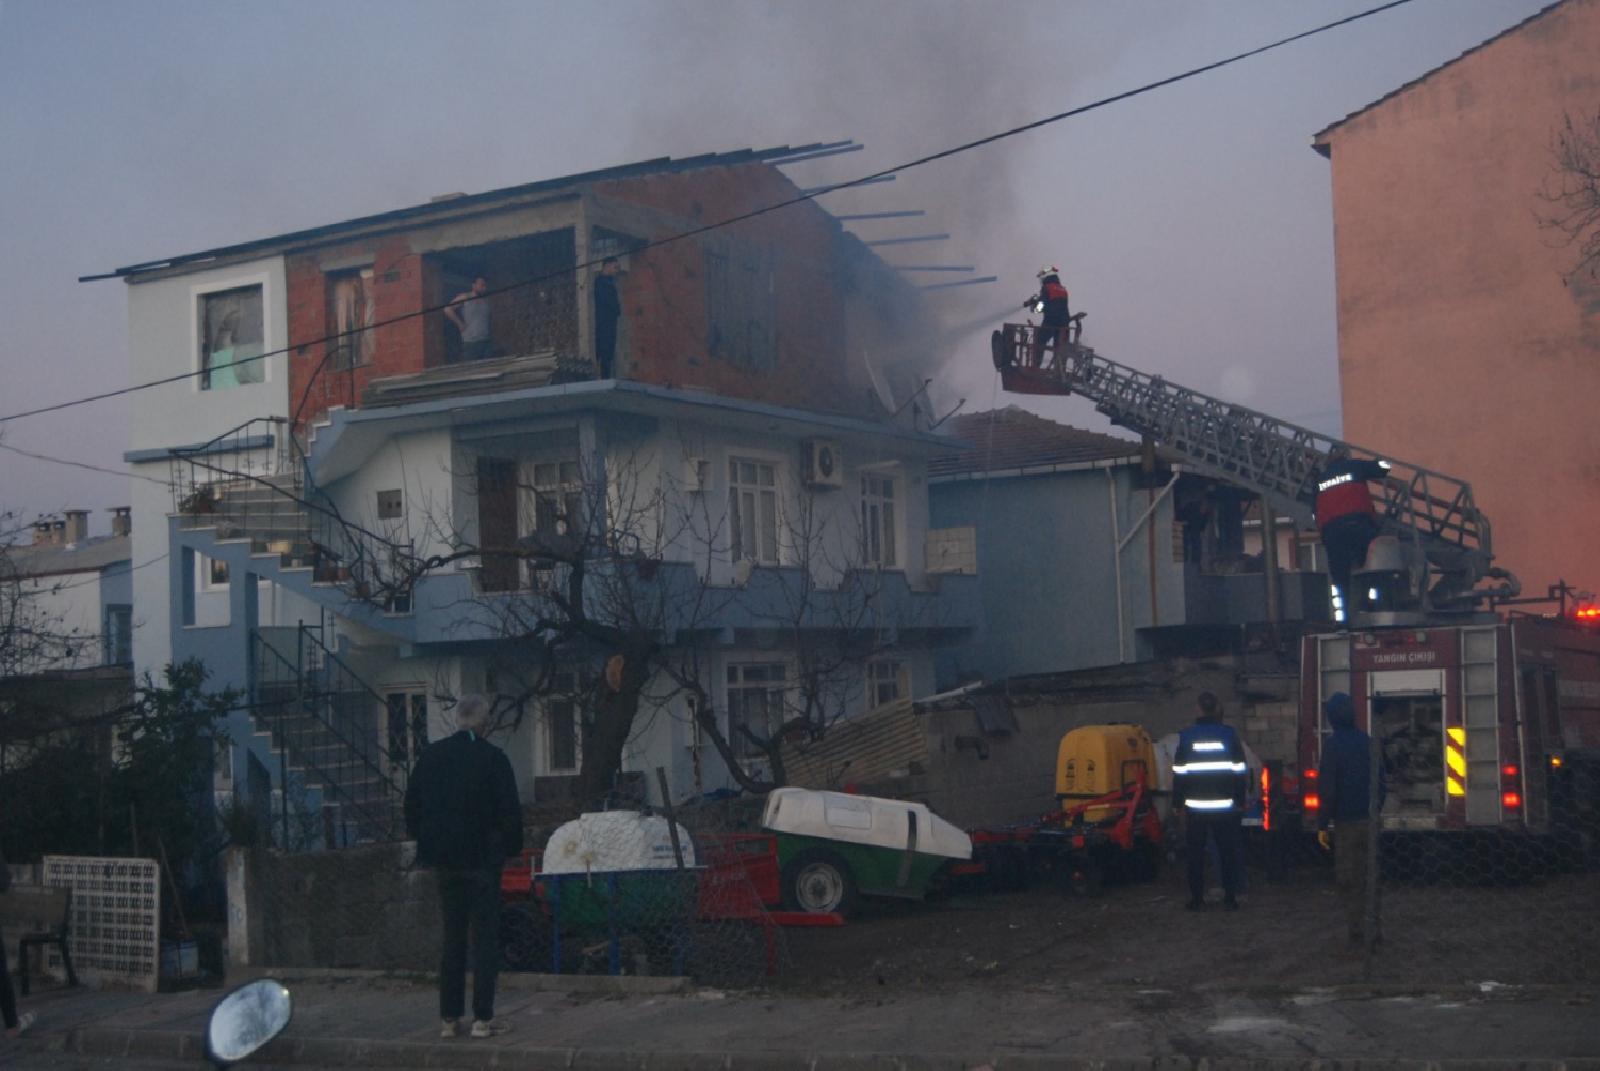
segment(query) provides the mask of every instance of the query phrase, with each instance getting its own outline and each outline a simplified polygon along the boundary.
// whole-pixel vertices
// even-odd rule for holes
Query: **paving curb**
[[[530,972],[500,972],[496,984],[500,991],[525,992],[574,992],[622,995],[656,995],[689,992],[699,988],[690,978],[682,976],[651,976],[564,974],[560,975]],[[394,981],[411,983],[421,987],[436,986],[436,976],[428,972],[326,968],[239,968],[229,972],[225,984],[219,988],[219,994],[251,981],[270,978],[288,985],[365,981]]]
[[[574,1071],[966,1071],[982,1068],[998,1071],[1492,1071],[1600,1071],[1600,1057],[1517,1061],[1465,1059],[1458,1060],[1238,1057],[1083,1058],[1044,1053],[1009,1054],[989,1057],[939,1053],[905,1054],[757,1051],[743,1052],[680,1052],[475,1045],[467,1040],[445,1043],[362,1039],[282,1038],[271,1043],[251,1060],[262,1065],[414,1069],[444,1068],[459,1071],[502,1068]],[[50,1050],[94,1057],[196,1061],[205,1058],[202,1035],[173,1031],[85,1027],[62,1034]]]

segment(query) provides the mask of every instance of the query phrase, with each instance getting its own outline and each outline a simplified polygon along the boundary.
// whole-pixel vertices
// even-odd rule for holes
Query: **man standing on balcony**
[[[595,277],[593,291],[595,326],[595,350],[599,379],[610,379],[614,377],[614,365],[618,323],[622,311],[617,286],[617,277],[621,269],[616,257],[607,257],[602,261],[601,272]]]
[[[499,943],[500,877],[505,860],[521,852],[523,839],[521,810],[513,770],[504,752],[482,738],[489,721],[490,703],[480,694],[462,696],[455,709],[458,732],[427,747],[410,776],[404,800],[407,835],[417,842],[417,864],[436,868],[443,925],[440,977],[441,1037],[459,1037],[465,1006],[465,974],[469,928],[473,949],[473,1038],[489,1038],[506,1029],[494,1019],[495,989],[501,954]]]
[[[489,302],[485,296],[488,286],[486,279],[480,276],[475,278],[470,289],[455,296],[444,308],[444,314],[459,330],[461,342],[461,360],[468,361],[490,357],[490,315]]]

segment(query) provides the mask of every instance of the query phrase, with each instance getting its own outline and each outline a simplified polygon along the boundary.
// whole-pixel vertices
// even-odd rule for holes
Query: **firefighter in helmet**
[[[1053,346],[1059,359],[1062,334],[1070,323],[1069,293],[1059,279],[1059,268],[1048,266],[1037,272],[1041,291],[1024,302],[1024,309],[1043,314],[1042,325],[1036,330],[1031,357],[1031,366],[1042,367],[1045,347],[1048,343]]]
[[[1365,562],[1368,547],[1379,532],[1379,524],[1367,481],[1386,479],[1391,466],[1387,461],[1351,457],[1344,446],[1336,446],[1329,452],[1329,460],[1318,480],[1315,515],[1321,538],[1328,555],[1334,622],[1343,623],[1348,620],[1350,584],[1354,569]]]

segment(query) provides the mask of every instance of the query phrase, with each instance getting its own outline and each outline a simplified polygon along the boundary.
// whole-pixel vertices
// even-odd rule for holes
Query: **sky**
[[[75,281],[81,275],[420,203],[441,192],[476,192],[659,156],[854,139],[865,149],[786,169],[801,187],[846,180],[1134,88],[1375,6],[1378,0],[1092,0],[956,2],[952,0],[609,0],[605,3],[387,0],[150,0],[146,3],[0,0],[0,416],[130,385],[125,283]],[[891,264],[968,264],[999,282],[933,294],[951,323],[1014,320],[1042,265],[1057,265],[1088,325],[1083,339],[1105,357],[1332,435],[1340,430],[1329,163],[1310,148],[1310,135],[1540,10],[1543,0],[1413,0],[1404,6],[1191,80],[908,172],[891,182],[825,196],[835,213],[924,209],[925,217],[851,225],[866,240],[948,232],[950,240],[885,249]],[[0,424],[0,509],[25,521],[66,508],[91,508],[95,534],[130,497],[127,478],[22,456],[17,449],[120,472],[136,394]],[[1081,399],[1015,399],[998,391],[983,327],[939,356],[933,391],[940,412],[1016,404],[1093,431],[1114,430]]]

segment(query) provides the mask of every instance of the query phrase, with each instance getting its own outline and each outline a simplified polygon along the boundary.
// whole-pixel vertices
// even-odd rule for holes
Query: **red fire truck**
[[[1384,457],[1387,474],[1369,487],[1377,530],[1347,594],[1350,629],[1303,638],[1297,789],[1290,770],[1263,790],[1273,801],[1267,824],[1282,834],[1297,816],[1312,824],[1320,802],[1315,776],[1323,740],[1322,701],[1337,691],[1351,695],[1359,724],[1380,742],[1388,795],[1381,820],[1400,842],[1425,843],[1446,835],[1459,844],[1487,840],[1556,847],[1565,858],[1600,866],[1600,610],[1590,605],[1568,613],[1570,588],[1553,586],[1549,599],[1521,599],[1517,578],[1493,564],[1491,528],[1467,481]],[[1338,458],[1380,459],[1376,453],[1110,361],[1081,343],[1079,329],[1044,349],[1032,324],[1007,324],[992,337],[993,360],[1009,393],[1084,396],[1115,423],[1139,432],[1188,469],[1254,492],[1272,504],[1268,516],[1287,515],[1298,527],[1311,529],[1319,476]],[[1515,612],[1530,602],[1559,601],[1561,611],[1550,618]]]
[[[1439,833],[1493,833],[1538,838],[1571,862],[1595,863],[1600,812],[1600,631],[1571,618],[1516,615],[1479,624],[1386,628],[1305,637],[1302,645],[1300,763],[1304,817],[1311,822],[1321,803],[1315,776],[1324,737],[1323,700],[1340,690],[1352,696],[1358,724],[1379,741],[1388,792],[1381,819],[1385,830]]]

